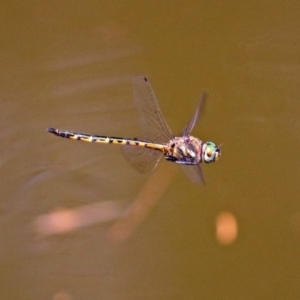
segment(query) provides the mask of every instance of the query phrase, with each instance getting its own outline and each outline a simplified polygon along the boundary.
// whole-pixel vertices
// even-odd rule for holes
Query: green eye
[[[207,156],[210,157],[212,156],[213,149],[210,148],[212,147],[208,147],[206,153]]]
[[[204,162],[208,163],[213,162],[218,159],[218,158],[220,155],[220,149],[215,144],[211,142],[207,142],[205,145],[206,147],[204,151],[203,160]]]

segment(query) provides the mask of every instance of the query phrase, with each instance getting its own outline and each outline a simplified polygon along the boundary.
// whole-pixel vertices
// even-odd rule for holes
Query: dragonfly
[[[124,157],[131,165],[135,169],[141,173],[145,173],[154,169],[163,155],[167,161],[179,164],[186,175],[191,181],[197,184],[202,184],[205,182],[201,166],[201,162],[208,163],[216,162],[221,155],[220,147],[210,141],[204,142],[190,134],[200,117],[206,98],[206,93],[203,92],[200,99],[194,114],[179,136],[174,136],[162,113],[153,89],[148,79],[142,75],[134,76],[133,83],[133,94],[135,103],[138,110],[140,130],[141,138],[125,138],[109,136],[95,135],[90,134],[58,129],[51,127],[46,130],[59,137],[82,141],[109,144],[115,144],[122,145],[122,153]]]

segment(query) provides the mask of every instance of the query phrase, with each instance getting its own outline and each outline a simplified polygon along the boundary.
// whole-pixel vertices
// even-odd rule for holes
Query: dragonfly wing
[[[143,141],[149,141],[162,144],[169,142],[173,137],[172,131],[170,129],[163,116],[157,101],[155,94],[151,85],[147,78],[141,75],[139,75],[134,77],[133,82],[133,91],[134,101],[138,111],[141,137]],[[155,168],[162,154],[161,152],[152,149],[125,145],[122,148],[122,153],[124,157],[133,167],[135,169],[141,173],[149,172]]]
[[[162,154],[160,151],[153,150],[153,149],[137,147],[133,146],[125,145],[121,147],[121,149],[123,156],[130,164],[134,169],[141,173],[146,173],[152,171],[157,165]]]
[[[150,141],[158,143],[166,143],[173,138],[172,132],[165,120],[163,116],[159,106],[153,89],[150,83],[147,78],[141,75],[139,75],[134,77],[133,82],[133,88],[134,100],[136,105],[138,109],[141,134],[141,137]]]
[[[182,133],[181,136],[189,136],[192,130],[196,124],[199,119],[202,112],[204,108],[205,103],[207,95],[204,91],[201,95],[197,108],[193,116],[190,121],[185,128]]]
[[[181,167],[185,175],[193,182],[197,184],[205,184],[204,176],[202,170],[201,166],[199,164],[197,165],[181,165]]]

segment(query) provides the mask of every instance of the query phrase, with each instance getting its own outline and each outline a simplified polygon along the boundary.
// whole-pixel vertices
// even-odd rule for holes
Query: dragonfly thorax
[[[202,141],[192,136],[183,136],[181,137],[176,137],[169,142],[167,146],[168,146],[168,150],[165,154],[166,160],[175,162],[179,164],[194,165],[199,164],[202,160]]]

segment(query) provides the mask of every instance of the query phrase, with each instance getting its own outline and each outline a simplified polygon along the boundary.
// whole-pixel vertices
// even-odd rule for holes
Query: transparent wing
[[[159,106],[153,89],[152,88],[150,83],[147,78],[141,75],[139,75],[134,77],[133,83],[134,91],[134,100],[137,107],[138,108],[141,137],[150,141],[157,143],[165,143],[172,139],[173,135],[171,130],[165,120],[163,116]]]
[[[133,91],[134,101],[138,111],[139,117],[140,137],[144,140],[162,144],[166,143],[173,138],[173,134],[163,116],[159,106],[154,92],[148,79],[142,75],[134,76],[133,83]],[[151,149],[124,145],[122,148],[122,152],[125,159],[139,172],[144,173],[153,170],[156,166],[161,156],[161,152]]]
[[[200,99],[198,105],[194,114],[190,121],[185,128],[182,133],[181,136],[189,136],[192,130],[198,121],[200,117],[202,111],[203,111],[207,96],[208,95],[204,92],[203,92],[200,97]]]
[[[187,177],[193,182],[197,184],[205,184],[204,176],[202,170],[201,166],[199,164],[197,165],[180,165],[182,170]]]
[[[123,156],[131,165],[134,169],[141,173],[144,173],[152,171],[157,165],[162,154],[161,152],[152,149],[130,146],[123,146],[122,148],[122,152]]]

